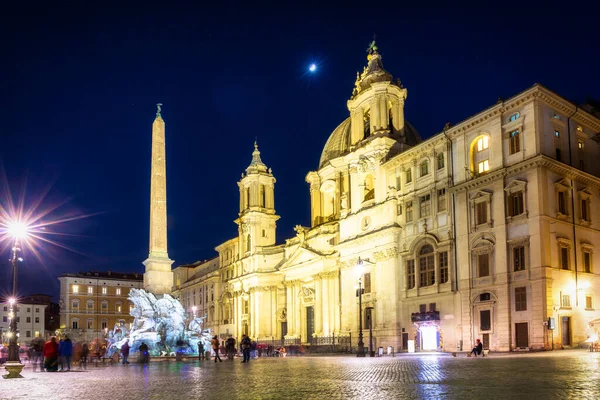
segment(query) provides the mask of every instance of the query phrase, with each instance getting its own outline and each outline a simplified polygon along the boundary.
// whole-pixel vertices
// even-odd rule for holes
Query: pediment
[[[471,200],[484,199],[489,199],[491,196],[491,192],[490,192],[483,190],[477,190],[470,194],[470,198]]]

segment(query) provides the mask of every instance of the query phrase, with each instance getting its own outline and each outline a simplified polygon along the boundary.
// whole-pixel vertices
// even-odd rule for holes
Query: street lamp
[[[25,365],[20,363],[19,350],[19,346],[17,342],[17,279],[18,275],[17,272],[18,262],[23,260],[19,257],[20,247],[20,240],[24,239],[27,235],[27,226],[19,222],[15,222],[8,226],[7,232],[13,240],[12,255],[10,260],[12,269],[13,279],[12,296],[9,300],[11,318],[9,328],[9,342],[8,361],[5,366],[9,374],[4,377],[11,378],[21,377],[20,373]]]
[[[362,327],[362,295],[364,290],[362,287],[362,278],[364,269],[363,268],[363,262],[359,256],[356,266],[356,272],[358,276],[358,289],[356,294],[359,299],[359,310],[358,314],[359,326],[359,337],[357,353],[357,357],[365,357],[365,352],[363,340]]]

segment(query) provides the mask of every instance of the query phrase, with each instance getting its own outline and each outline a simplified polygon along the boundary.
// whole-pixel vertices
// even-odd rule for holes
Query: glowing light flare
[[[8,298],[10,299],[8,300],[10,305],[12,306],[13,305],[16,303],[16,299],[14,297],[10,297],[12,298]]]
[[[28,226],[21,222],[17,221],[9,224],[7,231],[8,234],[17,239],[22,239],[26,237],[28,233]]]

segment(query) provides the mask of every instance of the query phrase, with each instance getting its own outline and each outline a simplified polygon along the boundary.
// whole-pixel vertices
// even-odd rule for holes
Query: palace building
[[[275,177],[255,143],[251,161],[239,183],[238,234],[216,247],[217,256],[207,261],[179,266],[173,270],[173,292],[188,312],[207,316],[206,325],[220,335],[248,333],[253,339],[293,339],[309,344],[315,337],[350,336],[356,345],[360,317],[365,335],[371,326],[375,345],[405,350],[412,339],[418,350],[449,351],[470,347],[478,337],[487,349],[501,351],[562,348],[581,345],[593,332],[593,324],[600,316],[600,211],[594,204],[600,203],[600,164],[593,161],[599,157],[600,118],[537,84],[423,140],[417,130],[406,120],[404,110],[409,91],[385,69],[376,46],[372,45],[364,71],[357,75],[355,86],[347,103],[349,115],[326,139],[318,166],[306,175],[311,200],[311,227],[296,226],[296,236],[276,243]],[[359,278],[364,291],[359,311],[357,286]],[[165,247],[162,251],[164,263],[169,262]],[[84,295],[80,307],[84,307],[88,298]],[[70,325],[67,314],[60,319]]]
[[[104,339],[115,326],[125,326],[129,329],[134,318],[129,314],[133,307],[133,303],[128,300],[129,291],[133,288],[140,289],[143,285],[143,275],[139,273],[124,273],[107,271],[103,272],[94,272],[90,271],[73,274],[64,274],[59,277],[60,285],[60,319],[61,325],[59,331],[60,335],[69,335],[74,341],[91,341],[95,339]]]

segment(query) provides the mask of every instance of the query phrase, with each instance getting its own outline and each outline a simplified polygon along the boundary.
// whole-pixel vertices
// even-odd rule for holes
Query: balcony
[[[440,316],[439,311],[428,311],[430,312],[425,312],[421,313],[421,312],[411,314],[411,319],[413,323],[418,322],[431,322],[438,321],[440,320]]]

